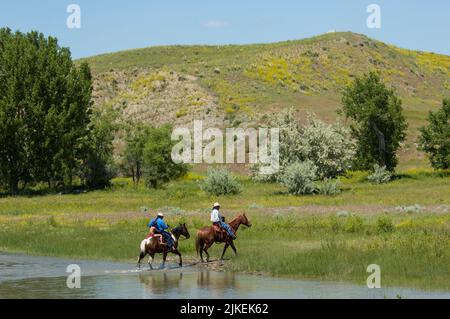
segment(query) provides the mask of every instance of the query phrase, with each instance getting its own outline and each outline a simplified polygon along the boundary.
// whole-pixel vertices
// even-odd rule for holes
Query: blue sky
[[[431,0],[427,1],[411,0],[317,0],[307,1],[281,0],[275,1],[253,0],[190,0],[130,0],[126,1],[110,0],[19,0],[9,1],[3,0],[0,4],[0,27],[7,26],[14,30],[18,29],[22,31],[37,30],[57,37],[61,45],[70,47],[74,58],[127,49],[166,44],[236,44],[270,42],[305,38],[332,30],[362,33],[379,40],[405,48],[436,52],[450,55],[450,0]],[[81,29],[68,29],[65,21],[69,15],[66,11],[67,6],[74,3],[81,7]],[[366,24],[366,20],[369,15],[366,11],[367,6],[373,3],[381,7],[381,29],[369,29]]]

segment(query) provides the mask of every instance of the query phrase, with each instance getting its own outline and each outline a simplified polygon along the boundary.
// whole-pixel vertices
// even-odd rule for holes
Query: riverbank
[[[386,185],[372,185],[364,181],[360,174],[343,179],[344,192],[336,196],[290,196],[283,193],[278,185],[254,183],[243,178],[244,191],[241,195],[218,198],[228,220],[240,212],[245,212],[253,224],[251,228],[241,227],[236,244],[239,254],[236,258],[230,249],[222,269],[248,273],[262,273],[277,277],[340,281],[365,284],[368,274],[366,270],[369,264],[378,264],[382,268],[382,285],[450,290],[450,197],[450,180],[448,176],[439,177],[429,173],[420,172],[415,174],[411,173]],[[135,265],[140,241],[145,236],[148,217],[140,208],[144,206],[165,212],[169,224],[173,226],[180,222],[186,222],[192,238],[179,243],[185,260],[196,260],[194,240],[196,230],[209,223],[209,203],[215,200],[199,190],[198,179],[191,175],[184,179],[170,184],[165,189],[153,191],[130,186],[126,180],[115,180],[116,186],[109,190],[77,194],[7,198],[0,198],[0,251],[19,252],[36,255],[119,261]],[[214,246],[210,251],[213,258],[219,258],[223,246]],[[160,263],[159,256],[154,263]]]

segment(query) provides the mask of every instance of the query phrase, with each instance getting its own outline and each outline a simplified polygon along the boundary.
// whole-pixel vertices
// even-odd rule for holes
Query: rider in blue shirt
[[[151,220],[148,225],[149,228],[154,227],[155,227],[156,232],[162,235],[165,239],[167,243],[169,249],[171,249],[173,245],[173,240],[172,235],[166,230],[170,227],[165,223],[164,219],[164,215],[162,213],[158,213],[157,217]]]

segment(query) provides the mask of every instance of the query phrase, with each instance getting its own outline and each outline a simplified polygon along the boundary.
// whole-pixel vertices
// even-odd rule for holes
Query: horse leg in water
[[[152,264],[153,262],[155,253],[153,252],[149,254],[148,264],[150,269],[152,270],[153,268]]]
[[[209,242],[211,243],[206,243],[205,247],[203,249],[206,254],[207,258],[206,256],[206,261],[209,262],[210,258],[210,256],[207,250],[212,246],[213,242]]]
[[[166,251],[164,251],[163,254],[163,262],[161,266],[161,269],[165,268],[165,265],[168,252]]]
[[[140,264],[141,260],[145,257],[146,253],[145,251],[141,251],[139,256],[138,259],[137,266],[140,270]]]
[[[204,248],[204,244],[203,241],[200,243],[199,252],[202,264],[204,262],[203,255]]]
[[[180,252],[176,249],[175,248],[172,252],[177,255],[179,256],[179,266],[182,267],[182,257]]]
[[[204,240],[201,238],[199,233],[197,233],[196,244],[195,242],[197,254],[200,256],[200,259],[202,263],[204,262],[203,257]]]
[[[200,258],[202,263],[204,262],[203,257],[203,248],[201,245],[199,249]]]

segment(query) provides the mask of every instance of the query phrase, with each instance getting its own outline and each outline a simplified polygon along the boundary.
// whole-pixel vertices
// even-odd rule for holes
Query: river
[[[133,264],[97,261],[79,260],[0,253],[0,298],[152,298],[172,298],[191,299],[202,298],[233,299],[268,298],[306,299],[311,298],[394,298],[441,298],[450,299],[450,291],[426,291],[402,288],[391,288],[369,289],[363,285],[359,286],[354,284],[305,280],[284,279],[205,270],[192,265],[181,268],[169,263],[167,269],[150,271],[147,267],[138,271]],[[81,274],[80,281],[81,287],[69,289],[66,282],[69,274],[66,270],[69,264],[76,264],[80,266]]]

